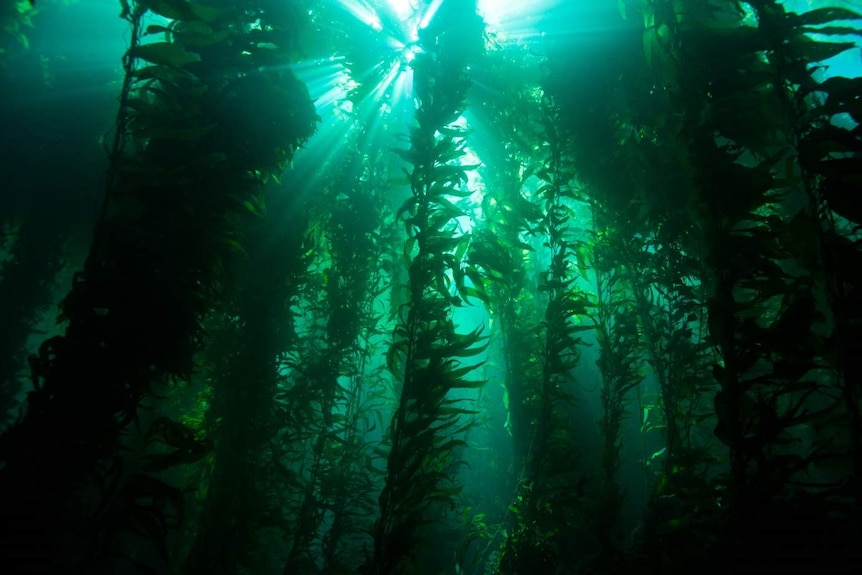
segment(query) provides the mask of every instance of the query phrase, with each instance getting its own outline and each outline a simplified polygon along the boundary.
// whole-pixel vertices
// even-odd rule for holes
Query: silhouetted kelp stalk
[[[386,200],[389,194],[392,163],[389,151],[376,145],[377,138],[385,138],[391,127],[385,120],[379,125],[380,102],[355,90],[348,95],[354,106],[348,142],[340,162],[344,166],[330,185],[331,199],[320,207],[329,214],[326,229],[331,255],[330,266],[324,269],[327,313],[329,317],[325,338],[328,346],[340,350],[338,394],[330,407],[331,416],[322,428],[321,453],[326,454],[318,480],[317,504],[321,511],[318,523],[317,558],[323,561],[319,570],[323,575],[354,570],[362,561],[367,545],[369,523],[377,510],[374,497],[382,488],[385,472],[377,466],[385,456],[375,440],[391,402],[386,391],[391,385],[384,359],[389,332],[384,311],[394,269],[400,265],[397,226],[392,208]],[[353,54],[368,48],[361,44],[352,44],[350,62],[355,62]],[[372,106],[374,119],[365,121]]]
[[[568,150],[578,183],[579,218],[571,220],[574,230],[587,229],[574,239],[572,247],[580,274],[587,283],[595,279],[596,307],[590,310],[590,321],[596,324],[602,412],[599,427],[601,441],[596,482],[589,485],[581,516],[571,523],[580,535],[560,562],[577,562],[581,569],[620,569],[632,556],[632,541],[623,537],[621,511],[624,500],[624,477],[618,473],[625,395],[637,388],[639,404],[644,417],[640,432],[645,488],[666,483],[649,471],[668,461],[667,448],[647,447],[653,432],[666,429],[661,415],[662,398],[641,406],[640,373],[641,356],[651,349],[667,384],[669,364],[676,369],[672,377],[695,374],[685,384],[702,381],[711,374],[702,361],[689,364],[690,356],[666,356],[654,348],[672,336],[677,343],[685,338],[686,329],[671,327],[673,320],[662,306],[654,268],[677,255],[676,246],[690,248],[690,225],[686,205],[690,185],[679,157],[666,151],[678,134],[667,124],[668,112],[661,97],[662,85],[642,63],[643,42],[641,31],[632,26],[638,15],[630,1],[624,6],[628,21],[619,20],[613,36],[613,49],[603,49],[601,59],[589,53],[593,43],[584,44],[586,53],[572,58],[570,44],[549,42],[547,87],[559,104],[562,130],[570,141]],[[586,5],[573,11],[583,10],[584,23],[572,22],[571,27],[590,29],[594,10],[603,8]],[[695,401],[673,402],[687,422],[694,421]],[[662,503],[683,501],[663,491]],[[687,454],[706,460],[710,454],[691,450]],[[681,459],[674,459],[674,472],[681,475]],[[684,500],[704,504],[688,492]],[[676,389],[663,385],[671,400]],[[609,12],[615,11],[609,2],[601,6]],[[701,356],[707,346],[700,344]]]
[[[2,553],[9,572],[46,573],[122,569],[122,548],[107,558],[108,547],[130,537],[151,548],[151,557],[127,560],[150,565],[166,562],[162,539],[181,511],[182,494],[146,472],[146,459],[136,463],[135,454],[121,455],[122,432],[135,418],[140,402],[162,382],[187,380],[203,338],[201,322],[218,297],[224,270],[242,249],[239,233],[244,221],[260,212],[258,194],[264,178],[279,174],[299,144],[314,131],[316,116],[304,86],[287,72],[259,72],[258,67],[284,61],[288,49],[275,49],[277,32],[265,47],[248,34],[248,24],[271,16],[253,2],[217,6],[171,1],[124,3],[123,16],[133,22],[132,44],[125,58],[127,77],[124,92],[104,211],[84,270],[76,275],[72,291],[63,303],[63,317],[70,323],[65,335],[46,340],[32,361],[34,390],[28,398],[26,415],[2,437]],[[140,20],[148,8],[172,20],[170,26],[141,29]],[[164,42],[140,43],[142,33],[166,35]],[[275,31],[285,29],[273,20]]]
[[[638,387],[643,379],[640,337],[636,301],[632,293],[630,255],[639,240],[626,229],[625,220],[618,211],[609,213],[598,199],[590,203],[593,216],[592,267],[596,284],[596,308],[592,316],[595,323],[599,355],[596,362],[602,379],[601,396],[602,411],[599,425],[603,443],[601,459],[601,485],[599,489],[595,521],[599,541],[605,558],[619,557],[623,543],[620,525],[624,494],[618,477],[622,444],[622,423],[630,393]]]
[[[512,438],[515,475],[509,479],[515,484],[522,479],[537,418],[541,378],[541,363],[538,359],[541,342],[535,335],[535,326],[541,322],[541,302],[534,296],[535,280],[532,257],[536,250],[530,243],[537,234],[536,227],[543,214],[526,185],[541,166],[541,158],[534,157],[534,141],[539,138],[539,103],[528,66],[539,64],[522,53],[498,48],[486,54],[485,65],[495,72],[487,81],[495,82],[489,89],[502,95],[482,101],[480,110],[494,136],[473,145],[488,167],[481,171],[486,189],[482,218],[474,232],[469,252],[469,261],[481,275],[471,278],[480,298],[484,301],[501,335],[505,373],[504,383],[507,401],[507,428]]]
[[[378,318],[373,311],[376,298],[380,291],[379,263],[386,248],[381,241],[384,213],[382,192],[384,186],[379,177],[370,178],[363,172],[365,163],[375,164],[374,154],[386,153],[379,149],[367,159],[356,142],[346,147],[340,173],[327,184],[319,206],[323,213],[322,235],[317,256],[316,272],[319,276],[319,288],[316,300],[308,301],[309,316],[321,318],[313,321],[300,352],[303,361],[293,367],[299,384],[318,396],[312,408],[317,411],[306,450],[304,482],[290,549],[284,568],[284,573],[318,573],[318,557],[325,556],[324,570],[351,569],[350,558],[359,556],[358,550],[345,546],[355,534],[345,532],[346,527],[357,524],[357,515],[370,515],[373,511],[370,487],[374,485],[366,459],[365,435],[375,430],[373,417],[360,416],[360,410],[376,407],[373,389],[363,390],[363,384],[375,381],[366,372],[368,355],[373,348],[368,340],[368,332],[376,331]]]
[[[250,251],[249,260],[236,266],[239,278],[223,318],[222,345],[213,350],[212,397],[207,416],[216,445],[212,466],[206,487],[206,498],[186,567],[186,573],[231,573],[254,570],[280,561],[280,529],[292,523],[292,518],[281,516],[281,492],[292,489],[273,468],[274,440],[284,425],[282,412],[277,402],[281,363],[278,359],[298,344],[291,307],[307,287],[306,272],[310,260],[303,245],[304,215],[289,213],[278,219],[263,219],[245,243]],[[296,205],[292,197],[270,201],[270,211],[286,205]],[[271,193],[289,195],[289,190],[277,189]],[[225,518],[230,518],[230,529],[225,529]]]
[[[391,237],[395,223],[385,200],[388,175],[388,152],[376,145],[386,126],[374,128],[381,103],[375,98],[364,98],[360,90],[351,90],[345,98],[353,103],[352,120],[339,127],[346,130],[346,141],[325,163],[321,171],[332,175],[319,180],[320,191],[305,202],[305,211],[312,213],[313,248],[309,271],[310,283],[295,304],[305,318],[297,345],[283,365],[287,370],[280,399],[284,406],[286,424],[279,437],[285,452],[277,464],[291,480],[284,487],[291,492],[285,515],[290,527],[287,531],[287,552],[282,564],[284,573],[332,573],[353,569],[361,560],[369,519],[375,511],[372,494],[379,492],[380,472],[372,463],[381,456],[369,447],[384,407],[381,357],[379,340],[383,337],[380,314],[374,311],[389,275],[380,265],[395,259]],[[351,76],[365,79],[364,72],[354,68],[368,55],[369,47],[352,36],[347,64]],[[338,31],[354,18],[340,10],[331,15],[323,5],[314,15]],[[393,50],[387,45],[383,59]]]
[[[818,82],[819,63],[846,51],[857,49],[857,44],[844,38],[862,35],[862,13],[846,9],[829,7],[813,10],[799,15],[788,13],[783,5],[773,1],[752,2],[761,30],[770,44],[766,56],[772,67],[775,92],[786,115],[786,131],[808,204],[789,224],[788,241],[800,253],[799,262],[813,277],[816,285],[822,286],[832,330],[829,335],[818,333],[817,350],[823,361],[838,373],[835,386],[841,392],[847,417],[847,450],[839,454],[827,445],[812,461],[848,456],[852,461],[852,484],[834,494],[840,497],[852,494],[857,508],[862,504],[862,421],[858,383],[862,378],[862,308],[857,301],[862,279],[856,272],[862,259],[857,234],[862,221],[862,210],[857,198],[859,174],[862,170],[862,133],[837,119],[845,113],[857,123],[862,119],[858,95],[862,87],[862,79],[837,76]],[[812,36],[841,37],[845,41],[812,41]]]
[[[487,89],[496,96],[485,99],[476,105],[490,137],[477,140],[472,146],[484,162],[481,173],[485,189],[481,219],[474,229],[468,257],[475,270],[471,280],[493,320],[492,325],[499,337],[505,370],[502,383],[505,389],[504,402],[506,413],[505,428],[510,438],[512,454],[496,454],[500,485],[507,485],[515,501],[528,476],[530,448],[538,422],[542,377],[541,352],[543,341],[537,327],[541,324],[544,300],[537,293],[536,247],[542,235],[536,230],[544,212],[535,200],[529,182],[542,165],[542,158],[534,155],[536,141],[540,139],[539,94],[534,84],[537,79],[540,59],[529,55],[525,51],[497,48],[488,51],[482,67],[493,72],[486,76]],[[482,548],[464,550],[475,566],[467,572],[478,573],[489,563],[494,564],[507,532],[518,527],[519,516],[507,505],[504,509],[484,507],[474,502],[475,507],[484,512],[483,521],[498,523],[492,532],[473,531],[486,537]]]
[[[360,570],[364,574],[384,575],[409,573],[423,539],[436,521],[430,512],[439,505],[454,506],[454,497],[460,490],[449,473],[453,450],[465,442],[457,437],[470,423],[471,410],[461,407],[463,401],[452,396],[452,390],[478,387],[483,383],[465,377],[482,363],[467,363],[485,350],[479,328],[467,334],[458,333],[451,317],[450,306],[464,302],[464,257],[470,237],[456,234],[456,219],[464,214],[448,197],[465,197],[472,193],[464,188],[470,167],[460,165],[466,131],[454,124],[462,112],[469,83],[466,66],[482,49],[482,23],[476,13],[475,2],[443,2],[428,26],[420,31],[420,48],[413,63],[417,126],[411,130],[411,148],[401,153],[412,166],[409,175],[411,195],[398,212],[409,234],[404,253],[409,260],[408,279],[409,301],[401,308],[390,354],[391,369],[403,381],[397,410],[390,426],[386,484],[379,498],[380,516],[373,527],[374,552]]]
[[[0,263],[0,360],[0,432],[14,419],[14,412],[19,404],[19,394],[26,364],[26,345],[37,319],[49,306],[53,292],[53,282],[57,273],[63,266],[61,257],[65,239],[60,234],[44,232],[41,227],[28,222],[19,226],[14,242],[10,247],[8,258]]]
[[[571,393],[572,373],[580,360],[581,333],[594,329],[586,320],[592,304],[587,295],[576,284],[578,276],[574,263],[574,244],[569,233],[569,224],[575,218],[571,203],[575,198],[572,186],[573,173],[568,150],[569,142],[560,128],[559,108],[547,92],[539,103],[538,121],[545,150],[541,166],[536,173],[539,183],[535,198],[543,212],[536,230],[542,234],[551,260],[547,269],[540,271],[538,290],[549,295],[540,327],[543,337],[537,359],[541,367],[535,426],[527,459],[527,468],[520,492],[512,506],[518,523],[503,546],[495,572],[504,575],[532,572],[554,572],[562,544],[559,538],[561,528],[576,511],[579,494],[576,444],[572,440],[566,408],[573,400]]]
[[[661,524],[660,532],[673,532],[665,526],[671,522],[681,530],[691,526],[696,515],[706,516],[718,510],[715,488],[709,480],[710,470],[719,460],[713,453],[713,446],[702,438],[699,427],[713,417],[711,395],[716,390],[711,368],[714,358],[706,336],[705,305],[702,294],[703,286],[699,285],[700,267],[685,250],[678,238],[659,233],[645,242],[640,253],[631,259],[632,271],[630,278],[637,311],[645,360],[656,379],[659,395],[654,404],[642,406],[641,436],[658,430],[664,438],[664,446],[648,456],[644,465],[654,473],[646,521],[649,537],[654,534],[653,525]],[[659,544],[647,541],[648,553],[658,553]]]
[[[842,457],[852,464],[859,438],[849,440],[853,446],[836,452],[834,431],[842,424],[836,408],[848,404],[847,395],[838,401],[830,391],[841,387],[816,374],[832,356],[819,333],[831,329],[821,309],[822,292],[812,277],[786,264],[797,257],[793,237],[808,224],[792,216],[785,198],[797,196],[801,190],[787,136],[806,123],[800,109],[787,106],[788,92],[810,93],[812,84],[809,65],[848,49],[850,45],[819,42],[806,36],[806,16],[789,15],[777,3],[766,1],[748,3],[754,10],[754,24],[746,23],[746,10],[738,3],[646,2],[648,56],[671,78],[669,91],[683,112],[680,136],[687,150],[698,190],[696,223],[701,231],[706,255],[709,337],[718,355],[712,371],[720,387],[715,399],[716,435],[728,448],[731,469],[721,492],[729,528],[711,537],[712,554],[725,545],[732,545],[732,560],[743,566],[767,559],[790,567],[802,559],[823,567],[835,559],[822,554],[823,540],[835,541],[845,560],[853,549],[847,528],[854,520],[845,513],[827,513],[859,487],[853,477],[837,481],[806,481],[806,473],[821,460]],[[819,165],[823,176],[835,175],[837,186],[829,189],[839,213],[844,210],[846,176],[852,163],[829,159]],[[747,536],[769,528],[801,541],[792,551]],[[847,16],[847,12],[811,11],[810,23],[824,23]],[[853,346],[853,336],[834,329],[831,346]],[[809,428],[815,435],[810,447],[791,448]],[[849,401],[851,422],[859,405]]]
[[[483,60],[486,88],[493,95],[475,103],[475,112],[483,121],[483,129],[489,137],[478,139],[470,145],[484,161],[480,173],[485,187],[481,217],[473,230],[468,260],[472,267],[467,270],[475,296],[483,301],[492,319],[492,338],[499,341],[504,369],[503,376],[506,439],[511,443],[511,453],[495,453],[491,468],[495,470],[496,482],[516,498],[522,482],[527,480],[529,450],[538,418],[542,363],[540,358],[542,342],[536,328],[541,322],[544,301],[536,295],[535,246],[539,237],[536,228],[543,215],[542,208],[535,202],[528,182],[540,168],[543,159],[534,155],[534,142],[540,138],[538,91],[533,83],[538,80],[540,59],[522,50],[491,46]],[[516,528],[518,517],[509,507],[486,503],[484,497],[497,500],[493,493],[483,493],[470,502],[472,517],[466,512],[463,518],[469,532],[458,551],[459,567],[466,573],[478,573],[494,564],[507,531]]]
[[[557,411],[560,404],[571,400],[565,385],[572,381],[572,373],[580,358],[579,346],[584,342],[578,334],[593,329],[592,325],[577,322],[587,317],[587,311],[592,305],[587,296],[576,284],[578,278],[574,261],[573,243],[568,234],[570,222],[576,217],[570,202],[575,198],[572,186],[573,173],[567,148],[568,142],[560,127],[558,108],[549,95],[540,103],[542,134],[547,146],[547,152],[542,169],[536,174],[540,181],[536,194],[544,213],[538,228],[545,234],[545,246],[550,250],[550,263],[548,269],[541,273],[538,290],[549,294],[543,322],[545,340],[542,352],[542,380],[538,421],[530,458],[531,478],[535,495],[551,492],[553,467],[564,462],[554,460],[554,437],[566,427],[559,424],[562,414]],[[532,512],[539,512],[538,501],[534,501]]]

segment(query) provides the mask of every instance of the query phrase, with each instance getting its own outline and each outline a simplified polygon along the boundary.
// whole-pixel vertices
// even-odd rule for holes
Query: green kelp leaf
[[[842,113],[847,113],[858,122],[862,119],[862,78],[847,78],[836,76],[826,80],[811,91],[822,91],[827,93],[827,99],[818,110],[824,114],[831,115]]]
[[[862,15],[851,10],[842,8],[827,7],[809,11],[798,16],[798,21],[806,25],[826,24],[836,21],[862,20]]]
[[[417,198],[414,196],[409,196],[402,204],[398,210],[395,217],[396,221],[402,220],[409,223],[415,213],[418,202]]]
[[[804,35],[798,35],[790,40],[789,44],[791,59],[802,59],[810,63],[824,61],[832,58],[848,50],[855,49],[857,44],[850,42],[828,42],[816,41]]]
[[[263,204],[256,203],[246,200],[243,204],[246,209],[251,213],[256,216],[261,217],[265,217],[265,210],[261,209]]]
[[[159,25],[150,25],[146,27],[145,35],[150,35],[164,33],[170,33],[170,29],[167,27]]]
[[[665,454],[667,450],[667,447],[664,447],[653,453],[650,456],[647,463],[649,464],[649,463]]]
[[[201,58],[199,54],[187,52],[183,46],[179,44],[167,42],[157,42],[149,44],[135,46],[129,50],[128,55],[154,64],[179,68],[188,64],[195,62],[199,62]]]
[[[450,355],[456,355],[462,357],[467,357],[481,353],[487,348],[490,343],[490,337],[482,334],[484,327],[480,325],[470,332],[466,333],[455,333],[450,335],[447,347],[450,351]]]
[[[458,182],[465,183],[469,180],[466,172],[477,169],[480,165],[455,165],[448,164],[444,165],[436,166],[432,169],[431,177],[433,182],[441,182],[454,183]]]
[[[459,380],[464,377],[468,374],[484,366],[484,362],[480,362],[472,365],[468,365],[451,369],[449,373],[449,377],[456,380]]]
[[[467,276],[473,284],[472,286],[466,286],[465,294],[469,297],[474,297],[485,303],[489,301],[484,282],[485,279],[479,271],[472,267],[468,267],[464,270]]]
[[[482,388],[485,384],[487,380],[475,380],[459,379],[449,385],[451,389],[478,389]]]
[[[850,78],[839,76],[833,76],[820,83],[813,86],[808,90],[799,92],[804,96],[814,91],[821,91],[827,93],[829,98],[834,98],[841,101],[850,101],[858,97],[862,89],[862,78]]]
[[[127,107],[132,110],[138,112],[153,112],[164,113],[166,112],[163,106],[160,106],[156,103],[150,101],[149,99],[137,97],[130,97],[126,102]],[[137,117],[134,113],[131,117]]]
[[[818,34],[826,36],[858,36],[862,35],[862,29],[846,26],[809,27],[807,26],[800,29],[801,32],[808,34]]]
[[[454,415],[477,415],[483,412],[473,409],[469,409],[465,407],[456,407],[459,405],[463,405],[466,400],[456,399],[449,399],[440,404],[440,407],[437,411],[438,416],[442,418],[448,418]]]
[[[426,253],[437,254],[441,254],[448,253],[457,248],[461,238],[459,237],[452,237],[440,234],[436,234],[426,238],[425,249]]]
[[[189,34],[185,33],[181,34],[177,34],[177,36],[185,45],[195,47],[207,47],[222,42],[231,36],[231,30],[223,30],[218,32],[210,34]]]
[[[432,203],[444,213],[447,221],[453,218],[456,218],[465,215],[463,210],[451,201],[441,196],[438,196],[429,198],[429,203]],[[429,226],[431,220],[429,217]],[[440,229],[439,227],[431,229]],[[437,222],[438,226],[441,222]]]
[[[202,3],[185,0],[138,0],[137,3],[154,13],[172,20],[193,21],[197,20],[207,23],[214,22],[232,10],[229,8],[216,8]]]
[[[434,149],[435,164],[439,165],[443,165],[460,157],[463,153],[463,149],[464,145],[458,143],[454,140],[450,138],[442,138],[435,144]]]
[[[224,240],[224,244],[231,248],[235,252],[246,258],[248,257],[248,253],[244,247],[238,239],[229,238]]]

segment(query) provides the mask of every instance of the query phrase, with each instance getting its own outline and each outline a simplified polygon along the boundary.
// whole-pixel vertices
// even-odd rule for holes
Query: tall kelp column
[[[410,573],[435,521],[435,505],[452,505],[459,490],[452,482],[453,450],[465,442],[455,436],[469,424],[469,412],[451,392],[482,384],[465,377],[479,366],[475,363],[462,364],[463,359],[479,355],[485,349],[479,329],[459,334],[452,318],[451,306],[466,300],[464,257],[470,237],[457,234],[456,219],[464,214],[449,198],[466,197],[467,168],[459,164],[465,142],[466,131],[454,124],[462,112],[469,83],[466,66],[482,49],[482,25],[473,2],[443,2],[428,26],[419,31],[421,51],[415,56],[413,91],[417,103],[416,124],[411,131],[411,148],[402,154],[412,167],[409,172],[411,195],[399,211],[408,235],[404,250],[408,265],[408,300],[398,312],[399,320],[390,354],[390,365],[402,382],[399,405],[391,423],[386,485],[379,498],[380,516],[374,526],[374,556],[361,568],[362,573],[380,575]]]
[[[208,338],[202,375],[208,380],[210,396],[204,428],[215,446],[205,474],[206,489],[199,520],[189,526],[195,537],[185,564],[185,573],[214,575],[261,571],[261,566],[280,560],[277,543],[283,533],[273,528],[284,524],[278,498],[273,495],[285,489],[279,474],[273,472],[274,439],[287,418],[277,405],[281,358],[296,345],[297,336],[290,308],[305,285],[305,274],[309,259],[303,247],[304,215],[299,215],[284,222],[274,217],[259,218],[257,229],[247,231],[244,243],[250,256],[234,268],[238,271],[229,302],[221,307],[216,321],[207,324]],[[285,190],[272,187],[267,192],[268,210],[275,212],[284,204],[296,200]]]
[[[717,482],[718,506],[710,535],[703,538],[708,554],[746,570],[769,563],[776,572],[812,572],[840,565],[850,573],[859,569],[859,409],[858,386],[859,314],[858,239],[859,203],[855,196],[859,180],[859,128],[847,128],[838,114],[859,122],[858,80],[838,77],[819,82],[816,65],[855,46],[832,37],[859,33],[850,23],[861,16],[847,9],[827,8],[792,15],[777,1],[660,1],[644,2],[646,56],[666,80],[670,100],[679,113],[674,123],[696,188],[691,217],[703,244],[709,339],[715,353],[713,376],[719,388],[715,396],[715,436],[728,448],[729,472]],[[673,562],[680,554],[668,548],[666,558]]]
[[[501,341],[505,371],[503,383],[505,389],[504,404],[508,411],[505,427],[510,435],[514,473],[510,473],[514,489],[518,482],[525,479],[533,433],[536,425],[542,376],[541,337],[536,334],[535,325],[541,322],[545,302],[535,288],[537,282],[532,266],[536,250],[529,242],[538,232],[537,225],[545,213],[526,184],[542,166],[544,158],[534,152],[535,141],[541,138],[538,79],[538,58],[498,48],[488,50],[482,67],[490,71],[483,80],[492,95],[476,106],[479,114],[484,114],[486,127],[493,130],[491,137],[472,144],[484,161],[481,174],[487,192],[481,209],[483,217],[474,230],[469,253],[470,261],[481,274],[477,283]]]
[[[117,544],[123,533],[137,533],[139,550],[147,547],[156,558],[129,557],[137,564],[158,561],[159,540],[182,513],[182,494],[146,470],[162,470],[166,461],[190,461],[204,454],[207,445],[190,440],[170,454],[149,455],[123,449],[123,434],[160,386],[189,379],[203,338],[202,321],[217,298],[231,260],[242,251],[242,226],[258,211],[263,181],[280,173],[299,145],[314,132],[316,115],[304,85],[282,66],[294,49],[295,4],[269,1],[210,1],[206,4],[175,0],[122,1],[122,16],[132,24],[131,46],[124,60],[126,75],[112,150],[106,197],[90,254],[61,308],[68,325],[65,335],[46,340],[31,361],[33,390],[28,396],[26,414],[1,438],[0,536],[5,573],[130,572],[130,567]],[[147,14],[162,16],[167,24],[143,26]],[[172,427],[161,418],[160,429]]]
[[[580,275],[591,287],[590,321],[595,327],[596,366],[601,380],[599,397],[601,408],[598,424],[601,447],[594,457],[600,461],[600,473],[588,496],[591,531],[596,539],[595,554],[581,563],[602,564],[619,559],[624,544],[623,513],[627,498],[638,497],[640,490],[626,490],[624,464],[629,457],[623,450],[624,424],[644,377],[636,281],[654,261],[643,257],[647,237],[662,227],[644,217],[650,212],[644,187],[644,162],[629,142],[635,121],[626,100],[630,93],[639,99],[649,99],[649,88],[642,85],[641,31],[637,22],[626,22],[624,2],[595,1],[588,3],[573,3],[563,10],[571,16],[566,28],[573,38],[567,41],[549,41],[548,87],[560,103],[561,132],[568,138],[577,201],[569,225],[588,229],[572,243]],[[594,34],[597,21],[608,22],[609,33]]]
[[[379,157],[392,155],[385,149],[366,147],[365,125],[354,119],[356,130],[328,178],[314,201],[320,210],[320,233],[314,244],[315,263],[310,266],[308,286],[299,305],[305,311],[304,326],[296,352],[286,361],[292,372],[279,399],[285,403],[286,421],[281,437],[286,453],[282,463],[294,472],[293,501],[289,505],[289,550],[283,563],[284,575],[299,575],[346,571],[362,562],[369,517],[374,515],[379,487],[375,484],[367,448],[376,429],[375,412],[383,408],[381,373],[386,371],[381,362],[376,373],[368,367],[377,357],[385,357],[385,345],[372,343],[379,330],[375,303],[388,278],[378,266],[396,245],[381,232],[385,214],[394,229],[393,215],[383,202],[385,169]]]

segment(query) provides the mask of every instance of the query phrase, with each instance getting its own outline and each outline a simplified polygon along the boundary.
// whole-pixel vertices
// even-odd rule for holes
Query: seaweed
[[[124,60],[126,75],[113,145],[105,199],[89,256],[62,305],[67,332],[44,342],[31,361],[33,390],[28,395],[26,413],[3,435],[4,545],[12,572],[47,572],[82,568],[101,554],[101,534],[110,528],[99,518],[110,512],[116,492],[134,500],[134,484],[127,484],[122,453],[124,429],[136,420],[143,399],[156,396],[159,385],[188,379],[194,369],[194,355],[203,342],[202,321],[213,302],[218,301],[228,262],[237,256],[241,225],[252,215],[245,203],[253,204],[265,177],[278,174],[297,147],[313,132],[316,117],[303,85],[290,76],[253,73],[257,63],[241,57],[242,49],[259,54],[260,49],[249,44],[233,52],[220,50],[243,39],[244,22],[267,15],[234,7],[216,10],[182,2],[139,2],[124,14],[133,27],[130,48]],[[193,11],[175,23],[201,22],[230,36],[204,46],[173,32],[169,43],[196,55],[181,61],[142,49],[142,17],[148,8],[158,13],[180,5]],[[267,98],[279,94],[294,97],[296,103],[280,119],[289,130],[267,140],[260,120],[246,114],[248,133],[223,119],[252,102],[241,98]],[[253,140],[263,148],[252,163],[238,146]],[[45,533],[19,530],[22,524],[46,525]],[[161,537],[165,529],[147,529],[148,534]],[[105,509],[91,519],[90,508]],[[208,95],[220,93],[218,101]]]
[[[466,132],[453,124],[461,112],[469,82],[465,67],[481,48],[481,27],[473,4],[445,4],[421,33],[420,42],[425,50],[414,59],[414,93],[418,103],[415,126],[411,133],[411,148],[400,153],[412,165],[408,175],[412,194],[397,212],[409,235],[404,249],[408,265],[408,300],[397,312],[399,321],[389,355],[390,369],[402,379],[399,402],[389,430],[386,484],[379,497],[380,515],[374,525],[374,553],[359,571],[378,575],[411,572],[418,557],[418,547],[434,520],[435,508],[442,506],[454,507],[454,497],[461,489],[452,483],[451,465],[454,450],[465,443],[457,436],[469,427],[471,411],[452,391],[480,387],[483,381],[466,378],[482,364],[473,359],[487,348],[479,329],[460,334],[447,312],[453,304],[461,305],[467,298],[459,278],[465,276],[463,255],[468,247],[469,235],[455,235],[453,221],[463,211],[447,198],[470,195],[464,188],[468,168],[455,162],[462,155]]]

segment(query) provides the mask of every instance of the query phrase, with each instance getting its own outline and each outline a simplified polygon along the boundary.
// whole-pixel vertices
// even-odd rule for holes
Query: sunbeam
[[[366,24],[379,32],[383,30],[383,24],[375,8],[370,5],[366,2],[362,0],[338,0],[338,4],[360,21]]]
[[[505,42],[522,42],[541,37],[538,23],[541,16],[561,3],[561,0],[478,0],[479,13],[483,18],[489,31],[498,36],[498,40]]]
[[[398,17],[403,20],[408,20],[410,17],[415,15],[418,10],[417,2],[413,0],[388,0],[389,4],[395,12]]]

